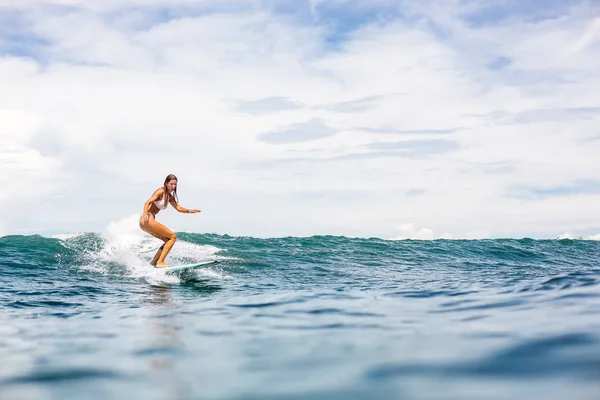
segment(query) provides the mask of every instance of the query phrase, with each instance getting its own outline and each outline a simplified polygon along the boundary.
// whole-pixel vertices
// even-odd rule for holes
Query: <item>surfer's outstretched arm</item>
[[[198,209],[188,209],[184,207],[183,207],[175,201],[173,197],[171,197],[170,200],[170,204],[178,211],[182,213],[197,213],[202,211]]]

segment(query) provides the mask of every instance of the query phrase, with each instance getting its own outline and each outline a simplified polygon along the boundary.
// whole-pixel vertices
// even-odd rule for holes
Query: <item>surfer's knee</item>
[[[167,240],[171,240],[176,241],[177,237],[175,233],[170,233],[166,238]]]

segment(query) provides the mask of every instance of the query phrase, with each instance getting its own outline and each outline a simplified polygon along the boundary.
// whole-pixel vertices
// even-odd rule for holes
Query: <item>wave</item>
[[[49,237],[38,235],[13,235],[0,237],[0,264],[6,264],[13,268],[31,271],[33,269],[61,269],[105,275],[116,275],[142,279],[154,283],[176,282],[180,280],[179,276],[168,274],[159,269],[153,268],[148,264],[163,241],[144,235],[109,235],[92,232],[79,232],[70,234],[56,235]],[[196,244],[189,241],[179,240],[169,255],[169,262],[178,264],[225,259],[217,254],[221,249],[211,245]],[[227,278],[226,274],[221,273],[214,269],[203,269],[198,274],[207,277]]]
[[[262,238],[180,232],[176,243],[167,260],[171,263],[187,263],[214,260],[222,261],[214,267],[197,270],[198,278],[228,279],[242,271],[259,274],[263,271],[274,279],[319,284],[325,281],[336,281],[355,284],[365,288],[388,281],[392,293],[425,291],[428,286],[440,286],[445,290],[460,291],[471,285],[515,291],[530,290],[534,291],[600,284],[600,242],[572,239],[514,239],[392,240],[373,238],[350,238],[338,236],[326,236]],[[55,269],[100,275],[112,275],[145,280],[152,283],[177,283],[182,278],[151,267],[148,263],[162,242],[148,235],[136,232],[112,230],[104,233],[75,233],[51,237],[33,236],[7,236],[0,238],[0,263],[31,273],[32,268]]]

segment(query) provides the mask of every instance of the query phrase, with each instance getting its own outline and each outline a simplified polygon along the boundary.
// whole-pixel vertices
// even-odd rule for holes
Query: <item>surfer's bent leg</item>
[[[171,235],[167,236],[168,240],[166,241],[163,249],[162,250],[156,265],[157,268],[163,267],[167,267],[170,265],[165,263],[164,261],[174,244],[177,238],[175,234],[174,233],[169,231]]]
[[[155,255],[150,263],[152,266],[156,266],[158,260],[162,251],[164,248],[164,244],[160,246],[160,247],[157,251]]]
[[[166,242],[157,252],[151,263],[156,267],[166,267],[170,265],[164,263],[164,261],[176,241],[176,235],[169,229],[162,224],[156,221],[153,217],[149,217],[145,223],[140,222],[141,229]]]

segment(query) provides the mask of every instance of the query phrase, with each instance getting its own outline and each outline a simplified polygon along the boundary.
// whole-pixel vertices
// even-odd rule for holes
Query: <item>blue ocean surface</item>
[[[0,399],[388,399],[600,399],[600,242],[592,240],[543,240],[521,239],[397,241],[324,236],[263,239],[182,232],[167,262],[180,263],[215,260],[220,262],[201,269],[168,274],[147,264],[160,242],[148,237],[110,238],[95,232],[58,237],[30,236],[5,236],[0,238]]]

